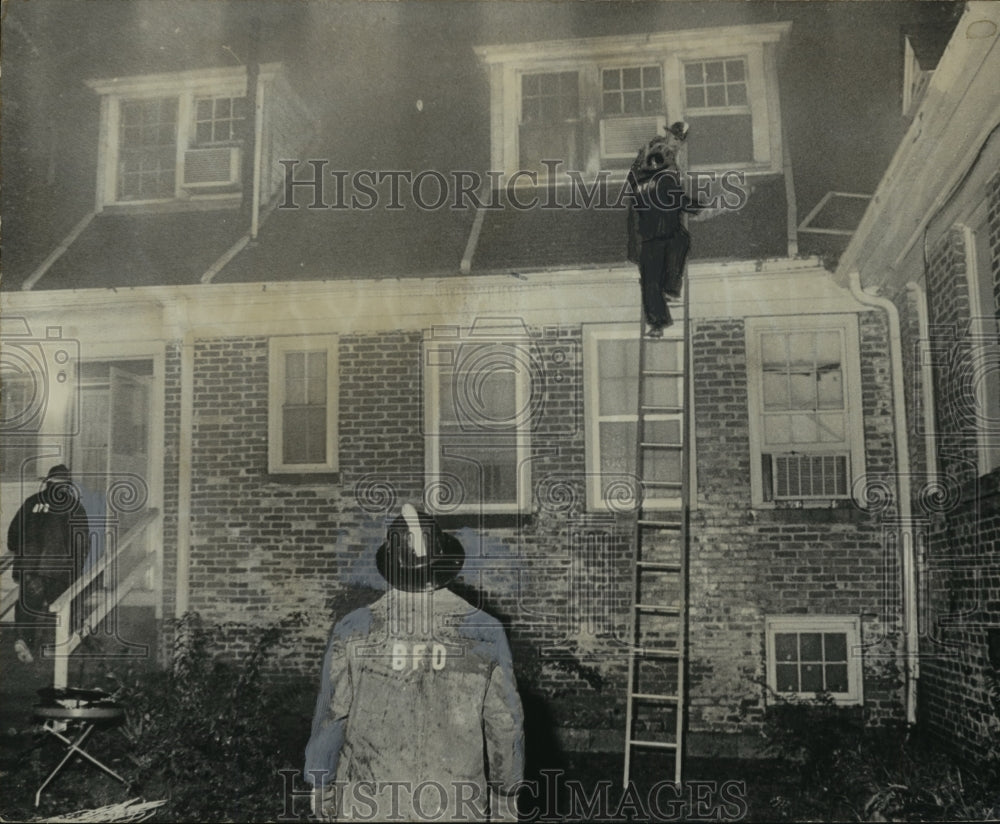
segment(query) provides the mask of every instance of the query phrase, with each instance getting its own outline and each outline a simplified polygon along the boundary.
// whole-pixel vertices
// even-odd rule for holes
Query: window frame
[[[857,314],[818,314],[804,316],[748,317],[745,322],[749,438],[751,457],[751,498],[753,508],[766,509],[792,505],[805,506],[828,506],[832,502],[853,500],[859,507],[865,504],[855,496],[856,481],[865,475],[866,465],[860,358],[859,327]],[[824,446],[819,442],[808,445],[808,449],[797,448],[794,452],[802,455],[847,454],[849,462],[847,470],[847,490],[845,495],[773,499],[766,499],[762,466],[763,455],[776,453],[769,451],[765,442],[763,428],[764,408],[762,334],[777,332],[787,334],[804,331],[817,332],[839,331],[843,343],[841,367],[843,378],[845,440]]]
[[[96,197],[95,209],[100,211],[106,208],[127,209],[190,203],[204,203],[210,205],[217,200],[221,206],[237,205],[242,197],[238,185],[228,182],[209,189],[184,183],[185,153],[191,149],[232,147],[242,157],[243,148],[242,141],[201,145],[197,143],[196,100],[206,98],[245,98],[247,94],[246,70],[227,68],[192,72],[183,72],[86,81],[87,85],[101,96]],[[176,99],[177,113],[173,195],[161,197],[124,199],[119,195],[119,169],[123,103],[147,101],[155,99]],[[254,117],[255,109],[262,99],[263,86],[275,76],[278,64],[269,64],[261,67],[256,101],[246,101],[246,117]]]
[[[601,464],[600,423],[617,422],[627,423],[638,420],[638,413],[605,416],[600,414],[600,399],[599,346],[606,341],[639,342],[638,328],[636,324],[583,324],[584,413],[586,501],[588,511],[610,512],[616,511],[602,494],[603,475]],[[681,493],[675,496],[645,497],[642,504],[647,509],[665,511],[679,510],[682,505]],[[683,324],[679,322],[664,331],[664,339],[676,341],[681,348],[681,360],[686,361],[683,338]],[[652,413],[646,416],[647,421],[678,421],[682,438],[684,430],[683,413]],[[691,479],[691,489],[698,489],[695,480],[695,450],[692,444],[689,472]],[[684,394],[683,382],[689,375],[689,370],[684,370],[685,378],[681,378],[679,402],[683,406]]]
[[[339,414],[339,335],[290,335],[270,337],[268,343],[268,473],[273,474],[299,474],[333,473],[339,471],[339,438],[338,434]],[[301,463],[285,463],[283,437],[286,364],[286,355],[291,352],[326,352],[326,458],[325,462]]]
[[[988,310],[996,311],[993,306],[984,306],[983,291],[989,289],[992,293],[993,283],[992,259],[987,260],[985,267],[980,259],[978,239],[985,233],[987,252],[989,253],[989,221],[988,198],[984,197],[961,226],[966,253],[966,280],[968,291],[970,319],[969,332],[972,337],[972,376],[981,376],[986,372],[989,361],[988,346],[983,338],[999,338],[992,346],[1000,349],[1000,320]],[[981,426],[978,419],[974,422],[975,431],[978,471],[980,477],[990,474],[1000,468],[1000,442],[995,434],[990,438],[990,426]],[[990,422],[1000,420],[1000,401],[991,396],[990,388],[996,384],[989,381],[976,381],[975,395],[978,408],[984,410]]]
[[[448,365],[432,353],[444,346],[490,346],[498,344],[515,344],[531,351],[532,339],[522,336],[480,336],[477,330],[460,330],[449,328],[446,334],[433,330],[426,334],[422,343],[422,380],[424,427],[425,480],[427,490],[450,488],[449,476],[442,471],[443,442],[447,437],[457,438],[459,445],[476,449],[490,446],[490,431],[467,435],[443,435],[440,430],[440,380]],[[531,418],[515,428],[515,492],[513,500],[490,503],[460,495],[453,504],[441,505],[438,500],[449,495],[428,495],[424,505],[437,514],[522,514],[530,511],[532,497],[530,463],[531,437]],[[515,410],[523,410],[533,389],[529,372],[519,368],[515,373]],[[509,430],[500,430],[499,434],[507,435]]]
[[[859,706],[864,704],[864,681],[861,639],[861,622],[859,617],[847,615],[775,615],[765,617],[765,655],[766,683],[769,689],[769,695],[779,702],[782,698],[805,699],[815,699],[819,693],[806,691],[788,692],[779,692],[777,688],[777,666],[775,636],[780,633],[799,634],[812,633],[845,634],[847,651],[846,658],[848,691],[840,693],[827,693],[837,706]]]
[[[576,165],[582,170],[602,169],[613,180],[624,180],[628,166],[622,153],[603,153],[604,123],[624,115],[603,115],[603,70],[635,68],[656,65],[660,67],[664,111],[657,115],[661,132],[667,121],[688,120],[683,72],[683,62],[741,59],[745,60],[748,106],[751,116],[753,160],[699,164],[697,170],[738,169],[753,173],[780,174],[784,165],[776,62],[773,50],[786,36],[791,24],[777,23],[672,32],[657,32],[642,36],[616,36],[536,43],[530,50],[524,45],[476,47],[476,52],[489,70],[491,94],[491,168],[502,170],[509,178],[519,172],[522,75],[576,70],[579,74],[581,116],[592,131],[584,135],[584,143],[596,147]],[[514,185],[535,185],[528,175],[519,174]],[[567,169],[561,167],[559,182],[568,182]],[[540,172],[537,183],[548,182]]]

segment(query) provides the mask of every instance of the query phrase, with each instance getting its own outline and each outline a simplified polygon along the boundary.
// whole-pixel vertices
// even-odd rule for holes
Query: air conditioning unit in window
[[[241,169],[241,153],[238,145],[217,147],[195,148],[186,150],[184,156],[183,185],[186,188],[204,188],[235,185],[239,182]]]
[[[790,454],[763,454],[765,495],[767,500],[835,499],[848,497],[850,491],[848,477],[849,457],[848,453],[817,453],[811,454],[794,453]]]
[[[600,121],[601,156],[607,158],[634,159],[639,148],[655,136],[662,133],[661,128],[666,120],[662,116],[643,116],[639,117],[608,118]]]

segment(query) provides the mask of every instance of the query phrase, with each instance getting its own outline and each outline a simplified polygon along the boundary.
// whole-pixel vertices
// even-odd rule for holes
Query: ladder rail
[[[633,747],[671,751],[674,759],[674,781],[679,786],[683,779],[683,765],[686,749],[687,718],[688,590],[688,537],[693,478],[691,453],[693,424],[690,408],[693,394],[689,286],[684,287],[680,369],[647,369],[648,345],[657,345],[644,335],[644,315],[640,314],[635,473],[638,499],[633,547],[632,589],[629,613],[629,635],[623,787],[627,789],[631,780]],[[674,741],[653,741],[633,736],[637,702],[671,705],[675,708]],[[637,672],[641,660],[650,658],[676,661],[676,690],[659,689],[654,693],[636,690]],[[642,615],[676,616],[677,624],[675,648],[648,648],[641,643]],[[676,576],[677,606],[640,602],[643,572]],[[680,452],[680,482],[655,481],[646,479],[646,454],[665,450]],[[646,442],[646,417],[653,419],[667,411],[681,416],[681,445]],[[675,536],[678,543],[678,562],[648,561],[644,552],[643,533],[652,530]],[[651,403],[649,378],[681,378],[681,408]],[[651,518],[645,510],[645,492],[655,489],[679,492],[680,508]]]

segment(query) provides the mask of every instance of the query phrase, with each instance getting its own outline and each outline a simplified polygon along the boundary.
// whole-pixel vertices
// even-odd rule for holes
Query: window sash
[[[827,692],[836,704],[844,705],[863,703],[863,673],[860,652],[860,622],[855,616],[772,616],[765,619],[767,684],[778,698],[814,698],[818,693]]]
[[[529,371],[518,352],[530,342],[472,340],[455,343],[427,340],[425,344],[424,379],[426,434],[425,442],[428,485],[450,490],[439,498],[448,500],[449,512],[480,511],[486,513],[519,512],[527,509],[530,497],[528,458],[530,439],[530,413],[526,406],[531,391]],[[443,510],[437,500],[428,500],[431,509]]]
[[[703,114],[708,112],[749,113],[751,109],[748,89],[749,72],[746,60],[743,56],[684,62],[683,67],[684,77],[685,109],[689,112]]]
[[[328,335],[275,337],[269,340],[269,472],[276,473],[332,472],[338,469],[337,442],[338,395],[337,388],[337,337]]]
[[[195,133],[193,145],[200,146],[224,144],[231,144],[241,140],[246,118],[246,107],[247,101],[245,97],[224,97],[200,97],[195,99],[194,128]]]
[[[782,500],[816,500],[849,499],[853,493],[853,480],[864,473],[863,423],[860,419],[860,379],[858,374],[857,321],[853,315],[777,319],[750,318],[747,322],[748,399],[751,443],[756,462],[750,479],[754,506]],[[848,399],[859,399],[853,406]]]
[[[602,112],[604,116],[635,116],[664,114],[665,108],[662,65],[654,64],[644,66],[603,68],[601,72],[602,82]]]
[[[628,484],[635,499],[636,447],[639,342],[634,328],[615,327],[603,328],[590,327],[585,330],[585,358],[586,394],[585,398],[587,489],[588,508],[607,511],[609,497],[619,495],[622,483]],[[682,480],[681,449],[647,450],[645,457],[646,480],[679,484]],[[646,414],[646,438],[649,442],[681,445],[683,436],[682,414],[678,411]],[[646,365],[651,370],[681,370],[683,366],[683,341],[669,332],[668,337],[646,351],[656,360]],[[679,377],[649,378],[650,405],[680,408],[683,402],[683,378]],[[666,490],[645,496],[644,505],[651,509],[673,509],[681,507],[680,490],[675,495]]]

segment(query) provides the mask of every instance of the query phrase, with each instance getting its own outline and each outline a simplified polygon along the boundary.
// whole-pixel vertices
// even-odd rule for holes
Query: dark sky
[[[472,51],[474,45],[786,20],[794,24],[779,77],[800,210],[804,213],[829,189],[870,192],[880,178],[905,126],[900,110],[902,27],[921,19],[956,17],[962,4],[912,2],[648,2],[403,0],[399,2],[264,0],[5,0],[3,35],[3,203],[6,243],[44,243],[66,231],[93,205],[98,99],[82,82],[89,78],[240,64],[250,55],[251,20],[260,21],[259,59],[284,61],[294,84],[320,120],[324,155],[335,157],[341,168],[485,168],[488,163],[488,89],[485,72]],[[26,218],[28,214],[46,215],[44,229]]]

